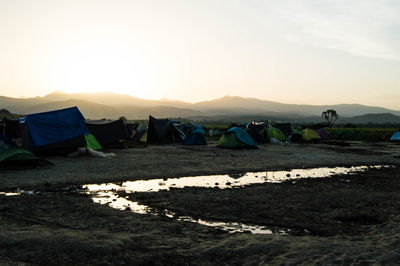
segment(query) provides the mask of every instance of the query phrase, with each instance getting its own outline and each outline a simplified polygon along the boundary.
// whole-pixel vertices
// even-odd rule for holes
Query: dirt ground
[[[374,264],[395,265],[400,261],[400,146],[387,143],[370,144],[353,143],[349,146],[319,144],[305,145],[262,145],[258,150],[229,150],[216,148],[214,144],[203,147],[186,147],[177,145],[157,146],[110,151],[116,153],[117,158],[93,158],[84,156],[79,158],[51,157],[54,167],[43,169],[0,171],[1,191],[14,191],[18,188],[42,190],[40,194],[15,196],[0,195],[0,263],[12,265],[26,264],[41,265],[45,264],[76,265],[239,265],[347,264],[362,265]],[[136,214],[129,211],[122,211],[94,203],[89,195],[61,189],[86,184],[131,180],[275,170],[330,166],[375,165],[384,164],[397,166],[378,170],[374,169],[359,174],[319,179],[305,179],[276,184],[268,183],[232,189],[194,188],[176,189],[154,193],[137,193],[126,195],[130,199],[161,211],[167,208],[177,214],[218,221],[235,222],[268,226],[289,230],[288,234],[255,235],[248,233],[229,233],[201,225],[160,216]]]

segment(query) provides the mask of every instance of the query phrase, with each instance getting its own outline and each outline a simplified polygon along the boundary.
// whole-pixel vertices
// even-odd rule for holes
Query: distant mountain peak
[[[57,95],[62,94],[64,95],[68,93],[65,92],[60,90],[56,90],[44,96],[45,97],[53,95]]]

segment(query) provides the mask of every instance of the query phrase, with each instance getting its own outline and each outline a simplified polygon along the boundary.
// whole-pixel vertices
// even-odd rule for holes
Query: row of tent
[[[176,121],[165,119],[159,119],[149,116],[148,128],[143,124],[132,124],[126,123],[121,119],[114,121],[101,120],[87,121],[77,107],[63,109],[47,112],[32,114],[18,120],[12,120],[4,119],[0,124],[0,134],[12,138],[19,138],[21,142],[21,147],[26,151],[24,156],[28,157],[34,154],[67,154],[75,151],[82,146],[95,150],[106,148],[121,147],[125,141],[137,142],[145,137],[147,142],[153,144],[183,143],[185,145],[207,145],[205,134],[215,135],[219,134],[218,147],[233,148],[256,148],[258,143],[301,142],[311,142],[329,138],[328,134],[322,129],[315,130],[306,128],[301,131],[291,127],[290,123],[277,123],[273,126],[268,125],[264,122],[258,123],[253,122],[245,125],[233,125],[224,130],[213,130],[207,131],[202,125],[188,124],[181,124]],[[12,158],[5,153],[6,149],[8,154],[22,154],[21,148],[17,151],[16,145],[11,145],[9,139],[1,141],[5,143],[0,151],[0,159]],[[392,135],[392,140],[400,140],[400,131]]]
[[[72,107],[64,109],[41,113],[34,114],[30,114],[23,118],[16,120],[12,120],[4,118],[0,123],[0,134],[15,139],[20,139],[22,147],[39,154],[58,153],[65,153],[78,147],[87,146],[90,148],[97,150],[104,148],[120,147],[122,142],[126,140],[139,141],[146,131],[146,126],[139,124],[133,124],[125,123],[122,119],[111,121],[104,119],[87,122],[77,107]]]
[[[244,125],[232,125],[227,129],[212,129],[207,134],[214,136],[218,136],[219,140],[217,144],[218,147],[235,148],[256,148],[258,143],[262,143],[271,142],[275,143],[282,142],[311,142],[329,138],[328,135],[323,129],[315,131],[307,128],[301,131],[292,128],[289,123],[279,124],[275,127],[269,126],[265,123],[251,123]],[[167,119],[156,119],[150,115],[147,139],[147,143],[182,143],[185,145],[206,145],[207,143],[204,136],[208,131],[201,125],[185,124],[180,124]]]
[[[77,107],[72,107],[64,109],[34,114],[30,114],[23,118],[16,120],[11,120],[4,118],[0,123],[0,136],[7,138],[7,143],[10,143],[10,138],[17,139],[20,141],[21,150],[25,150],[38,155],[61,154],[67,154],[75,152],[82,147],[86,147],[93,150],[99,150],[105,148],[114,148],[123,146],[128,141],[137,142],[143,139],[144,136],[147,132],[147,143],[169,143],[182,142],[186,145],[206,145],[207,143],[204,137],[206,133],[205,127],[189,124],[175,126],[172,122],[167,119],[157,119],[150,116],[148,130],[144,124],[132,124],[126,123],[121,119],[111,122],[104,119],[93,121],[87,121]],[[5,157],[5,151],[11,149],[6,147],[16,146],[14,142],[14,145],[4,145],[0,152]]]

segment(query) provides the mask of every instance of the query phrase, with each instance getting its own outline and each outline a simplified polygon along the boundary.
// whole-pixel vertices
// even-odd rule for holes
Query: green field
[[[373,142],[382,141],[386,141],[390,140],[391,136],[399,129],[396,128],[333,128],[329,129],[325,129],[328,133],[331,139],[337,140],[358,141],[364,141]]]

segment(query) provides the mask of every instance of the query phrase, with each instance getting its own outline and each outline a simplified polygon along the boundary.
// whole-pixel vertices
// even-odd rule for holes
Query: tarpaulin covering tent
[[[320,136],[312,129],[306,128],[308,129],[303,129],[302,132],[302,136],[304,141],[309,142],[317,140],[320,140]]]
[[[230,148],[257,148],[257,145],[247,132],[243,129],[238,127],[233,127],[228,130],[224,133],[220,139],[217,144],[217,147]]]
[[[163,144],[178,143],[182,143],[185,136],[183,132],[178,129],[167,119],[157,119],[149,115],[149,122],[147,136],[147,143]]]
[[[392,136],[390,140],[393,141],[399,141],[400,143],[400,131],[396,131],[398,132],[395,132]]]
[[[86,142],[84,136],[90,132],[85,125],[85,119],[77,107],[72,107],[64,109],[40,113],[27,115],[25,121],[26,129],[29,135],[29,146],[34,152],[67,153],[72,151],[79,147],[85,146]]]
[[[274,127],[269,127],[267,130],[269,140],[271,140],[271,138],[273,138],[281,142],[285,142],[286,141],[286,137],[284,133],[279,129]]]
[[[52,163],[46,160],[38,158],[35,155],[28,151],[20,148],[13,142],[7,137],[0,134],[0,169],[19,168],[23,168],[41,166],[46,166],[53,165]]]
[[[86,121],[86,125],[90,132],[97,140],[103,147],[120,146],[121,142],[128,139],[128,135],[126,130],[125,125],[122,119],[118,119],[120,120],[112,121],[103,120],[93,121]]]

